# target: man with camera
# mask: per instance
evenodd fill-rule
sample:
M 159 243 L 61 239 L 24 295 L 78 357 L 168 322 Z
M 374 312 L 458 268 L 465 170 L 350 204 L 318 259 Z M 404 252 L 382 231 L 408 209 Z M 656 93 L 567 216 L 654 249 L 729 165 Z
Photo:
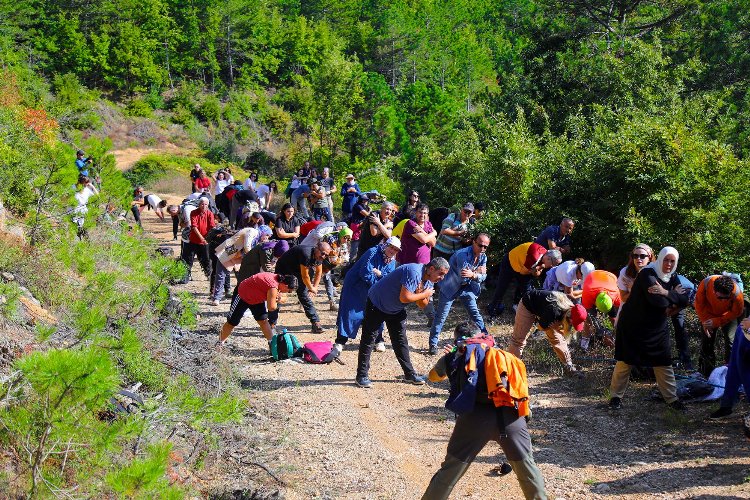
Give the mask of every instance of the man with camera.
M 361 233 L 356 257 L 358 258 L 371 248 L 386 240 L 390 237 L 393 226 L 392 217 L 395 212 L 395 205 L 385 200 L 382 204 L 379 212 L 371 212 L 365 219 L 361 228 Z
M 474 213 L 474 206 L 471 202 L 467 202 L 459 212 L 450 214 L 443 220 L 441 229 L 434 247 L 433 248 L 433 257 L 442 257 L 448 260 L 458 250 L 462 248 L 462 244 L 469 231 L 470 220 Z
M 78 170 L 79 174 L 85 176 L 89 177 L 89 168 L 93 166 L 93 161 L 91 157 L 84 158 L 85 153 L 81 150 L 76 151 L 76 157 L 75 164 Z

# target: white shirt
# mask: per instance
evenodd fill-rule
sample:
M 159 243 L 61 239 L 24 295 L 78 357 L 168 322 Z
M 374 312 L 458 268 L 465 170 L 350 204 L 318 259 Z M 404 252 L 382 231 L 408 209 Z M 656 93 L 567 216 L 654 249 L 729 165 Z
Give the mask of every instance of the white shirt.
M 215 190 L 215 195 L 218 195 L 222 193 L 227 186 L 231 184 L 230 180 L 224 179 L 226 180 L 216 180 L 215 183 L 216 183 Z
M 153 194 L 148 194 L 150 195 L 147 195 L 144 201 L 149 204 L 150 208 L 155 210 L 162 201 L 157 195 Z
M 627 266 L 624 266 L 620 271 L 617 281 L 617 285 L 618 289 L 623 290 L 630 292 L 634 282 L 634 278 L 631 278 L 626 274 Z
M 257 186 L 256 193 L 259 199 L 259 204 L 261 208 L 267 208 L 267 195 L 271 192 L 271 188 L 267 185 L 264 184 Z
M 555 276 L 559 284 L 570 288 L 574 288 L 580 284 L 576 274 L 577 266 L 575 261 L 570 260 L 562 263 L 555 268 Z

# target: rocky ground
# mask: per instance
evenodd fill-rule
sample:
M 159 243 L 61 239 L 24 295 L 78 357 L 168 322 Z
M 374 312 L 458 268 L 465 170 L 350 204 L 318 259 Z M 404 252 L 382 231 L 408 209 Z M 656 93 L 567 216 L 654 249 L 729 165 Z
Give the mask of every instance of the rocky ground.
M 288 361 L 272 363 L 265 341 L 253 319 L 246 317 L 220 353 L 213 348 L 230 303 L 226 300 L 216 307 L 208 306 L 208 284 L 196 268 L 193 281 L 174 290 L 188 290 L 196 297 L 201 311 L 198 330 L 174 342 L 174 351 L 186 353 L 180 368 L 205 377 L 211 369 L 236 380 L 250 407 L 242 425 L 225 427 L 214 444 L 185 442 L 180 456 L 196 462 L 196 449 L 206 449 L 206 459 L 199 473 L 189 473 L 176 462 L 172 475 L 201 493 L 234 498 L 419 498 L 443 458 L 455 416 L 444 408 L 448 384 L 406 385 L 393 352 L 373 353 L 371 374 L 375 386 L 368 390 L 354 386 L 358 343 L 350 343 L 341 357 L 342 364 L 314 365 Z M 717 423 L 707 419 L 715 404 L 690 404 L 686 416 L 668 411 L 663 403 L 649 398 L 652 387 L 649 383 L 632 383 L 621 411 L 615 414 L 605 409 L 611 368 L 605 363 L 587 362 L 584 380 L 563 379 L 545 338 L 532 340 L 526 354 L 534 414 L 530 424 L 536 460 L 542 470 L 550 499 L 750 498 L 750 442 L 743 436 L 739 414 Z M 454 490 L 453 498 L 523 498 L 513 475 L 498 476 L 495 470 L 502 458 L 500 446 L 489 444 Z M 335 339 L 335 315 L 322 291 L 316 302 L 327 333 L 314 336 L 294 294 L 283 308 L 280 323 L 303 342 Z M 415 308 L 411 308 L 408 324 L 412 361 L 419 371 L 426 374 L 438 357 L 427 355 L 427 319 Z M 177 242 L 171 241 L 171 223 L 160 223 L 151 212 L 144 212 L 144 229 L 179 254 Z M 508 313 L 489 329 L 502 345 L 507 345 L 513 320 Z M 450 338 L 449 328 L 464 314 L 457 303 L 442 338 Z M 171 204 L 182 197 L 165 195 Z M 125 154 L 129 160 L 144 153 Z
M 206 353 L 211 363 L 230 369 L 251 405 L 247 420 L 238 428 L 226 428 L 215 461 L 194 477 L 183 479 L 204 492 L 248 490 L 284 495 L 290 498 L 418 498 L 442 460 L 455 417 L 443 408 L 448 386 L 444 383 L 416 387 L 403 382 L 399 366 L 391 350 L 373 354 L 371 374 L 375 386 L 368 391 L 353 384 L 358 344 L 350 344 L 341 356 L 343 364 L 319 365 L 270 361 L 266 343 L 252 318 L 246 318 L 221 352 Z M 650 384 L 632 384 L 620 413 L 613 414 L 604 407 L 610 371 L 606 364 L 592 364 L 583 380 L 564 379 L 540 361 L 540 369 L 529 371 L 534 412 L 531 428 L 536 459 L 544 474 L 550 499 L 599 498 L 750 498 L 750 444 L 742 434 L 739 415 L 718 423 L 705 419 L 715 405 L 693 404 L 685 416 L 667 410 L 662 402 L 649 400 Z M 500 478 L 494 471 L 502 457 L 498 444 L 489 444 L 454 491 L 454 498 L 522 498 L 513 473 Z M 179 342 L 197 342 L 210 350 L 230 304 L 226 300 L 217 307 L 208 306 L 207 283 L 196 268 L 195 281 L 175 288 L 193 292 L 201 309 L 200 327 Z M 316 301 L 327 333 L 314 336 L 294 295 L 282 311 L 280 323 L 304 341 L 333 340 L 335 317 L 322 293 Z M 408 328 L 413 364 L 425 374 L 438 358 L 426 354 L 428 330 L 425 317 L 415 308 L 410 310 Z M 146 212 L 145 229 L 172 246 L 169 223 L 160 223 Z M 505 346 L 511 329 L 508 313 L 490 330 Z M 548 359 L 551 352 L 543 337 L 532 341 L 528 356 Z M 459 305 L 453 321 L 462 316 Z

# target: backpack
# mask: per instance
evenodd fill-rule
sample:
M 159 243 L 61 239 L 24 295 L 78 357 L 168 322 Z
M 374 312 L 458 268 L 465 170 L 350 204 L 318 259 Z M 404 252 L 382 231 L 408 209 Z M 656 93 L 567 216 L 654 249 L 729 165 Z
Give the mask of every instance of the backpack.
M 302 356 L 301 355 L 300 351 L 302 346 L 297 338 L 284 329 L 279 333 L 273 335 L 269 345 L 272 356 L 275 362 L 276 361 Z
M 313 364 L 324 364 L 323 359 L 333 350 L 333 344 L 329 341 L 321 341 L 319 342 L 306 342 L 301 349 L 301 354 L 304 361 Z
M 478 342 L 468 344 L 458 350 L 449 361 L 447 373 L 450 381 L 450 390 L 448 399 L 445 404 L 446 408 L 459 415 L 473 411 L 476 400 L 478 383 L 485 383 L 484 363 L 487 346 Z M 466 367 L 473 357 L 476 369 L 467 372 Z

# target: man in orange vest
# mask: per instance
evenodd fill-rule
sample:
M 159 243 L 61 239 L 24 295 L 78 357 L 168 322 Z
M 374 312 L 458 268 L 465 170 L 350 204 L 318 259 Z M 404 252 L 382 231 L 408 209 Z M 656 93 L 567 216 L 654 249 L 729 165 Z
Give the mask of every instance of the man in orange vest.
M 724 350 L 723 363 L 728 363 L 731 353 L 734 331 L 737 325 L 737 320 L 742 314 L 744 310 L 744 300 L 743 295 L 738 286 L 730 276 L 712 275 L 704 279 L 699 285 L 696 293 L 694 306 L 702 326 L 703 333 L 699 363 L 699 370 L 705 377 L 709 377 L 716 363 L 716 356 L 714 351 L 715 337 L 721 330 L 724 340 Z

